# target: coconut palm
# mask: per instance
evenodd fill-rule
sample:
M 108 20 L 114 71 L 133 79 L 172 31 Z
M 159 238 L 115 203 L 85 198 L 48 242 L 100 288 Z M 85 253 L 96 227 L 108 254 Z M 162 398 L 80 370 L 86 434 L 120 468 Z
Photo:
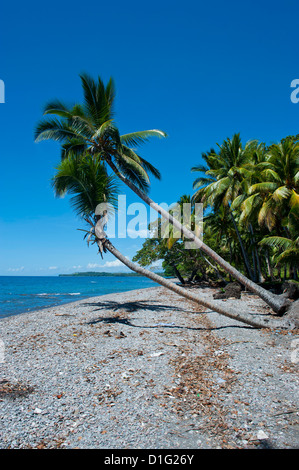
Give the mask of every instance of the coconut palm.
M 149 186 L 149 173 L 158 178 L 160 177 L 160 173 L 154 166 L 137 154 L 134 148 L 145 142 L 151 137 L 163 137 L 167 135 L 162 131 L 157 129 L 142 131 L 121 135 L 113 121 L 113 103 L 115 94 L 113 82 L 110 78 L 106 86 L 99 77 L 97 82 L 87 75 L 81 75 L 84 98 L 84 103 L 80 105 L 68 106 L 57 100 L 48 104 L 45 108 L 44 113 L 47 117 L 37 124 L 35 134 L 36 141 L 52 139 L 61 143 L 62 147 L 62 157 L 64 158 L 68 155 L 79 155 L 84 156 L 88 154 L 97 156 L 103 162 L 133 191 L 147 204 L 168 220 L 189 239 L 191 240 L 225 270 L 243 284 L 262 298 L 272 307 L 275 312 L 284 312 L 288 304 L 286 299 L 274 295 L 257 285 L 232 266 L 211 249 L 190 230 L 184 226 L 167 211 L 152 200 L 147 193 Z M 49 115 L 57 116 L 50 119 Z
M 235 198 L 244 192 L 244 186 L 245 178 L 248 174 L 247 167 L 249 154 L 248 150 L 250 143 L 243 148 L 239 134 L 234 134 L 232 139 L 227 139 L 219 146 L 219 153 L 215 152 L 206 154 L 205 158 L 208 164 L 208 169 L 204 172 L 208 177 L 213 178 L 211 182 L 205 186 L 201 199 L 202 202 L 216 208 L 221 204 L 229 206 Z M 195 190 L 204 180 L 200 179 L 194 182 L 193 186 Z M 193 167 L 190 171 L 202 171 L 201 167 Z M 197 194 L 193 195 L 197 200 Z
M 215 249 L 219 249 L 225 259 L 229 260 L 230 264 L 238 265 L 238 260 L 241 257 L 240 248 L 238 244 L 238 238 L 231 219 L 228 213 L 228 208 L 223 205 L 221 205 L 216 212 L 212 212 L 204 217 L 204 236 L 207 241 L 208 245 Z
M 52 182 L 56 196 L 60 197 L 69 194 L 71 197 L 70 201 L 75 212 L 91 226 L 90 230 L 84 230 L 88 236 L 88 244 L 92 240 L 97 244 L 101 253 L 109 252 L 130 269 L 140 274 L 149 278 L 155 282 L 196 303 L 204 306 L 219 313 L 258 328 L 268 327 L 284 327 L 288 328 L 294 326 L 287 321 L 285 322 L 267 319 L 263 320 L 257 316 L 237 311 L 231 308 L 227 310 L 215 302 L 200 298 L 168 280 L 130 261 L 111 243 L 103 229 L 108 219 L 105 212 L 109 211 L 109 207 L 115 205 L 117 189 L 114 176 L 108 176 L 107 172 L 105 167 L 98 157 L 86 155 L 84 159 L 76 156 L 64 158 L 56 168 L 56 173 Z M 100 205 L 102 208 L 102 212 L 98 214 L 97 210 Z
M 299 236 L 295 240 L 286 237 L 270 236 L 271 237 L 266 237 L 259 243 L 262 245 L 277 249 L 274 256 L 276 264 L 277 265 L 282 262 L 287 264 L 293 269 L 294 277 L 295 279 L 297 276 L 297 269 L 299 265 Z
M 219 149 L 218 153 L 213 149 L 208 153 L 204 153 L 202 156 L 208 166 L 197 166 L 192 168 L 191 171 L 205 173 L 205 177 L 196 178 L 192 186 L 196 191 L 192 198 L 196 201 L 200 201 L 206 206 L 210 206 L 215 213 L 221 210 L 221 206 L 225 207 L 232 220 L 234 227 L 240 246 L 246 272 L 250 279 L 254 280 L 254 274 L 252 270 L 247 251 L 240 234 L 233 205 L 234 201 L 244 197 L 246 193 L 247 182 L 250 175 L 250 169 L 248 168 L 251 158 L 251 153 L 256 146 L 255 142 L 248 142 L 243 148 L 241 140 L 240 134 L 234 134 L 232 139 L 224 140 L 223 145 L 218 145 Z
M 268 150 L 262 171 L 258 168 L 255 172 L 255 176 L 256 182 L 249 187 L 248 192 L 249 196 L 244 200 L 241 206 L 242 210 L 241 220 L 245 221 L 251 218 L 256 218 L 260 226 L 265 226 L 270 232 L 275 229 L 281 232 L 285 226 L 289 223 L 288 219 L 290 215 L 295 217 L 297 221 L 297 229 L 299 229 L 299 144 L 289 139 L 285 139 L 281 143 L 272 145 Z

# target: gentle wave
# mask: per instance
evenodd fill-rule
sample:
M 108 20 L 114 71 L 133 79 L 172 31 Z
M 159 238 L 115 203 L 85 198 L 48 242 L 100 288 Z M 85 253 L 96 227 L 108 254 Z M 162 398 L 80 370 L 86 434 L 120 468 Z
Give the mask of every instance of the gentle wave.
M 96 277 L 78 276 L 70 277 L 48 276 L 50 277 L 36 276 L 29 277 L 23 276 L 0 276 L 0 319 L 4 317 L 14 315 L 25 312 L 47 308 L 96 296 L 104 295 L 147 287 L 156 286 L 154 282 L 141 277 L 128 277 L 126 276 L 118 278 L 108 276 Z
M 75 293 L 71 293 L 65 292 L 67 293 L 40 293 L 35 295 L 40 296 L 58 296 L 75 295 L 81 295 L 81 293 L 79 292 Z

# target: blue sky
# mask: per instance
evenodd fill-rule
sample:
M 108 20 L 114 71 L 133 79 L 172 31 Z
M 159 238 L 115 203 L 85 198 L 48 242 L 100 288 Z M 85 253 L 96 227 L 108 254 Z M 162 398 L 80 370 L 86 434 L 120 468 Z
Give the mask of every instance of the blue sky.
M 154 128 L 163 129 L 169 136 L 164 140 L 154 140 L 142 148 L 142 155 L 160 169 L 163 181 L 153 181 L 150 195 L 158 202 L 174 203 L 182 194 L 192 194 L 192 182 L 194 177 L 189 168 L 201 162 L 201 153 L 237 132 L 241 133 L 242 140 L 258 139 L 269 143 L 278 141 L 287 135 L 299 133 L 299 105 L 291 102 L 291 81 L 299 77 L 297 54 L 298 36 L 298 5 L 296 1 L 273 2 L 267 1 L 153 1 L 149 3 L 116 0 L 112 3 L 99 0 L 84 2 L 55 0 L 47 4 L 30 1 L 7 3 L 1 6 L 1 32 L 0 78 L 5 82 L 5 103 L 0 105 L 1 204 L 0 221 L 0 275 L 55 275 L 66 272 L 90 270 L 120 271 L 109 254 L 101 261 L 95 247 L 88 248 L 82 240 L 81 223 L 72 213 L 68 199 L 55 199 L 50 182 L 59 159 L 59 146 L 51 142 L 34 143 L 33 133 L 36 122 L 41 118 L 43 105 L 54 97 L 69 102 L 78 102 L 82 98 L 79 74 L 84 71 L 95 77 L 99 74 L 105 81 L 112 75 L 116 84 L 116 121 L 121 133 Z M 127 238 L 113 241 L 121 251 L 131 259 L 144 240 Z M 124 187 L 128 204 L 137 201 L 137 197 Z

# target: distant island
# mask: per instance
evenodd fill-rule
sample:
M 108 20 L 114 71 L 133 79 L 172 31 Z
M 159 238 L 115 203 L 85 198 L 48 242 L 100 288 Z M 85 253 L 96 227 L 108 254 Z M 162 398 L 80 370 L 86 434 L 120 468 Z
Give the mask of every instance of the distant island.
M 59 277 L 63 277 L 84 276 L 84 277 L 89 276 L 98 276 L 96 277 L 103 276 L 116 276 L 114 277 L 120 276 L 124 276 L 129 277 L 136 276 L 143 277 L 141 274 L 135 273 L 134 272 L 130 273 L 117 273 L 99 272 L 75 272 L 77 273 L 67 274 L 59 274 Z M 164 277 L 164 273 L 156 273 L 163 277 Z

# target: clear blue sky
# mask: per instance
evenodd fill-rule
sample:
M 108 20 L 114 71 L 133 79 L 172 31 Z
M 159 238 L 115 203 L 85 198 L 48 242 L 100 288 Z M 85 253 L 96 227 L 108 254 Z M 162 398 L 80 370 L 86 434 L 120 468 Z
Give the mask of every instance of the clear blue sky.
M 269 143 L 278 141 L 287 135 L 299 133 L 299 105 L 291 102 L 291 81 L 299 77 L 298 52 L 299 10 L 297 0 L 280 2 L 262 1 L 154 1 L 145 3 L 135 0 L 104 2 L 100 0 L 84 2 L 57 0 L 46 3 L 30 1 L 1 4 L 1 33 L 0 77 L 5 83 L 5 104 L 0 104 L 1 154 L 0 275 L 51 275 L 79 270 L 121 270 L 109 264 L 114 260 L 109 254 L 102 262 L 94 247 L 88 248 L 82 240 L 82 232 L 76 230 L 81 224 L 72 213 L 68 199 L 55 199 L 50 184 L 55 165 L 59 162 L 59 146 L 50 142 L 34 143 L 33 135 L 35 124 L 40 119 L 44 103 L 53 98 L 74 102 L 82 99 L 79 75 L 82 71 L 107 80 L 111 75 L 117 84 L 116 121 L 121 133 L 153 128 L 163 129 L 170 136 L 165 140 L 155 140 L 143 147 L 142 154 L 161 170 L 162 182 L 153 181 L 151 195 L 157 202 L 174 203 L 182 194 L 191 193 L 194 176 L 189 169 L 201 161 L 201 153 L 239 131 L 243 141 L 255 138 Z M 116 246 L 131 258 L 144 241 L 128 239 L 114 240 Z M 138 200 L 128 189 L 124 189 L 129 203 Z M 103 267 L 91 268 L 94 263 Z

